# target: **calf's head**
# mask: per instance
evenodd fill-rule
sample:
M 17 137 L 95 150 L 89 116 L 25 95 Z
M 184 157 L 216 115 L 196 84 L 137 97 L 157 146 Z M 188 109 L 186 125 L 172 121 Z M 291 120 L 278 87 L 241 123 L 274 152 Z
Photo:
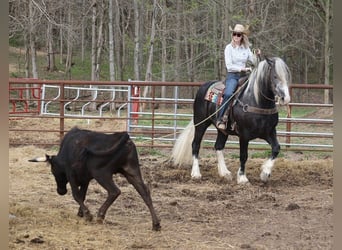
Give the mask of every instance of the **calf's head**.
M 64 169 L 62 165 L 59 161 L 57 156 L 53 156 L 45 155 L 45 157 L 39 157 L 29 160 L 31 162 L 48 162 L 51 166 L 51 171 L 55 178 L 55 179 L 57 186 L 57 193 L 60 195 L 65 195 L 67 192 L 66 184 L 67 186 L 68 181 L 65 170 Z

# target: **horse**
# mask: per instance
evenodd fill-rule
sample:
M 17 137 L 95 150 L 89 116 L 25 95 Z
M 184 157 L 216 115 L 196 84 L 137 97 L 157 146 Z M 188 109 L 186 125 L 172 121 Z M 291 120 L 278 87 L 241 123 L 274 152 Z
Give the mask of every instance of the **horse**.
M 217 135 L 214 147 L 216 151 L 218 172 L 220 176 L 232 180 L 231 173 L 226 166 L 223 154 L 223 150 L 229 135 L 235 135 L 239 137 L 240 157 L 240 166 L 237 172 L 237 184 L 244 184 L 249 182 L 245 172 L 245 166 L 248 156 L 248 151 L 249 141 L 258 138 L 265 140 L 271 147 L 271 155 L 261 166 L 260 178 L 262 182 L 267 182 L 270 177 L 274 163 L 280 151 L 280 146 L 277 137 L 276 128 L 279 116 L 277 105 L 285 105 L 290 102 L 289 85 L 291 81 L 291 74 L 289 69 L 285 62 L 279 57 L 266 57 L 254 67 L 245 83 L 235 92 L 230 100 L 229 117 L 228 123 L 226 129 L 222 131 L 216 127 L 216 115 L 221 106 L 214 102 L 206 100 L 206 95 L 208 95 L 208 89 L 218 82 L 219 80 L 209 81 L 200 86 L 199 90 L 197 91 L 193 105 L 193 118 L 181 133 L 175 143 L 172 150 L 171 159 L 174 165 L 192 164 L 191 177 L 194 179 L 200 179 L 201 175 L 199 165 L 199 153 L 201 141 L 205 132 L 209 126 L 213 124 L 217 130 Z

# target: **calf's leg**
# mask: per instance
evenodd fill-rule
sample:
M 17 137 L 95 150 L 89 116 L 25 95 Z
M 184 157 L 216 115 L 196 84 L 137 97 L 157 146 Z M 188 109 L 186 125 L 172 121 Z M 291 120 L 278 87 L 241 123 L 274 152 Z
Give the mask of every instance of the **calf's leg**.
M 99 177 L 95 177 L 95 180 L 107 191 L 108 195 L 106 200 L 102 205 L 98 211 L 97 218 L 97 222 L 102 224 L 108 209 L 113 203 L 121 193 L 120 189 L 116 186 L 113 180 L 112 175 L 111 173 L 104 173 L 99 175 Z
M 87 221 L 92 221 L 93 217 L 90 212 L 88 208 L 86 207 L 84 203 L 86 191 L 87 191 L 87 188 L 83 187 L 82 186 L 80 190 L 75 183 L 76 182 L 70 181 L 70 185 L 72 190 L 72 193 L 73 197 L 75 200 L 80 206 L 78 213 L 78 216 L 82 217 L 84 216 Z M 85 186 L 88 187 L 88 184 Z
M 144 183 L 139 169 L 139 165 L 134 165 L 134 167 L 133 168 L 131 164 L 128 168 L 130 170 L 121 172 L 126 178 L 130 184 L 132 184 L 137 191 L 140 195 L 149 209 L 152 219 L 152 229 L 158 232 L 161 228 L 160 224 L 160 220 L 156 214 L 155 210 L 153 206 L 152 200 L 149 189 L 148 188 Z
M 82 202 L 84 203 L 84 202 L 86 195 L 87 190 L 89 185 L 89 182 L 86 183 L 82 185 L 81 186 L 79 192 L 80 197 Z M 83 211 L 80 205 L 78 212 L 78 214 L 76 214 L 80 217 L 83 217 L 84 216 Z

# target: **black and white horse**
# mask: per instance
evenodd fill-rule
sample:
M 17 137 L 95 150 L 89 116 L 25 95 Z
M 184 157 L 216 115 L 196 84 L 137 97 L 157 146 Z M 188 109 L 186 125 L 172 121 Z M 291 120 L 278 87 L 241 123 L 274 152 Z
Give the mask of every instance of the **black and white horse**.
M 223 150 L 229 135 L 236 135 L 239 137 L 240 153 L 240 165 L 237 175 L 237 184 L 247 183 L 248 179 L 245 172 L 245 166 L 248 156 L 248 149 L 249 141 L 258 138 L 263 139 L 270 144 L 272 151 L 270 158 L 262 165 L 260 177 L 262 181 L 266 182 L 269 178 L 276 158 L 279 154 L 280 148 L 276 132 L 276 127 L 278 123 L 278 112 L 276 104 L 285 105 L 290 102 L 290 98 L 288 86 L 291 81 L 291 75 L 288 67 L 282 59 L 278 57 L 272 57 L 261 61 L 252 71 L 246 84 L 242 87 L 240 91 L 237 91 L 232 99 L 233 103 L 230 109 L 228 126 L 225 131 L 218 130 L 216 141 L 214 146 L 217 154 L 218 168 L 219 175 L 231 180 L 231 173 L 226 166 L 223 154 Z M 193 119 L 183 131 L 178 138 L 173 148 L 172 157 L 174 165 L 182 165 L 186 163 L 192 164 L 192 169 L 191 174 L 192 178 L 201 178 L 198 158 L 200 146 L 204 133 L 211 124 L 215 125 L 218 108 L 217 104 L 204 98 L 208 95 L 208 89 L 219 81 L 211 81 L 203 84 L 199 89 L 194 100 L 193 111 Z M 190 144 L 192 140 L 192 148 Z

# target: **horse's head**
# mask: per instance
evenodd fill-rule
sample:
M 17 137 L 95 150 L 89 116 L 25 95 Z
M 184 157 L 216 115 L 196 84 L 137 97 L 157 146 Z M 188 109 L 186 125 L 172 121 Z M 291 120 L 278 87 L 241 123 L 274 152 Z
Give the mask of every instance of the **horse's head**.
M 289 70 L 287 66 L 284 61 L 280 58 L 278 57 L 268 58 L 266 57 L 267 64 L 270 66 L 270 80 L 274 89 L 274 93 L 276 97 L 278 97 L 279 104 L 281 105 L 285 105 L 289 103 L 290 102 L 290 98 L 288 86 L 290 84 L 291 80 L 291 75 Z

